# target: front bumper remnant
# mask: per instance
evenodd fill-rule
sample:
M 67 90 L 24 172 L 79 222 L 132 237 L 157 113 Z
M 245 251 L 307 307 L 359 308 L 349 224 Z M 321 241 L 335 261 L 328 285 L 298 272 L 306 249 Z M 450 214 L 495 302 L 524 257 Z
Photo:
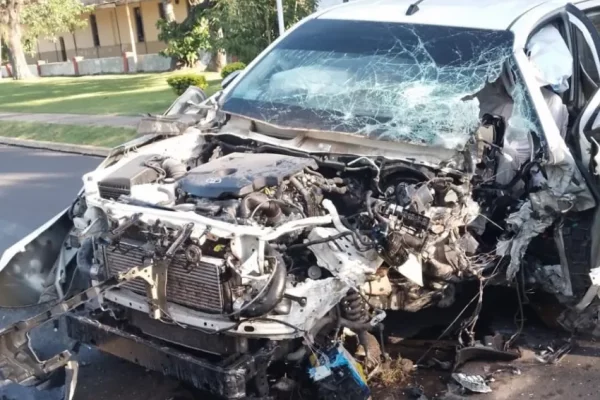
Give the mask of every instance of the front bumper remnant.
M 267 346 L 255 353 L 228 359 L 222 362 L 211 362 L 196 355 L 181 351 L 156 339 L 143 337 L 127 332 L 120 328 L 89 317 L 70 314 L 66 318 L 68 336 L 77 341 L 94 346 L 102 351 L 188 383 L 201 390 L 205 390 L 229 399 L 245 398 L 247 382 L 257 375 L 257 369 L 262 365 L 267 365 L 277 350 L 275 346 Z

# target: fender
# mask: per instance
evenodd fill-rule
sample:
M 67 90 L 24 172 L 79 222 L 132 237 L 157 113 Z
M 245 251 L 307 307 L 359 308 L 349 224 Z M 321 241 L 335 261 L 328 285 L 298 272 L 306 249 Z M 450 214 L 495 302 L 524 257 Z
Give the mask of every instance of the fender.
M 42 295 L 51 286 L 58 284 L 64 273 L 64 268 L 75 256 L 76 250 L 64 248 L 63 244 L 73 225 L 65 209 L 12 246 L 6 249 L 0 258 L 0 307 L 22 307 L 31 306 L 39 303 Z M 59 270 L 59 275 L 54 274 L 56 265 Z M 58 293 L 62 296 L 62 288 Z

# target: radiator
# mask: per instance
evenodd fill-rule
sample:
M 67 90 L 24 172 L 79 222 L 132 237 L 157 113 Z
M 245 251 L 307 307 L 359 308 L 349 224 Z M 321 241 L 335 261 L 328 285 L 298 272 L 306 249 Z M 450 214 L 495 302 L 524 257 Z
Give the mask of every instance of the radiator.
M 197 265 L 189 266 L 184 255 L 176 255 L 168 267 L 167 278 L 167 301 L 201 311 L 216 313 L 222 313 L 224 309 L 223 285 L 219 266 L 211 263 L 201 262 Z M 118 245 L 105 246 L 103 250 L 104 261 L 108 274 L 112 276 L 144 263 L 144 251 L 138 247 L 142 244 L 122 240 Z M 121 286 L 139 294 L 146 295 L 146 282 L 139 277 Z

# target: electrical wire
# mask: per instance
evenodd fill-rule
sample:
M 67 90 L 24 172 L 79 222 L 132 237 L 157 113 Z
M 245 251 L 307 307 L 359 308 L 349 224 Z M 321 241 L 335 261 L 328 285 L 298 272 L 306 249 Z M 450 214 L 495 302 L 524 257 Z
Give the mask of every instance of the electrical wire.
M 438 337 L 435 341 L 441 340 L 451 329 L 454 325 L 470 306 L 479 296 L 478 292 L 458 314 L 454 319 Z M 486 287 L 489 282 L 495 277 L 498 269 L 504 257 L 502 257 L 498 262 L 494 270 L 490 276 L 486 278 L 482 289 Z M 429 354 L 434 347 L 432 344 L 425 352 L 415 363 L 415 365 L 419 365 L 424 358 Z
M 277 258 L 273 256 L 265 256 L 265 258 L 272 258 L 275 260 L 275 264 L 272 269 L 272 271 L 267 281 L 256 296 L 254 297 L 246 304 L 240 309 L 227 314 L 221 314 L 222 317 L 229 317 L 241 314 L 241 313 L 247 309 L 253 304 L 260 298 L 261 298 L 264 293 L 270 285 L 275 275 L 276 268 L 278 267 L 277 262 Z M 282 268 L 286 268 L 283 265 Z
M 336 240 L 342 237 L 352 235 L 352 231 L 346 231 L 328 237 L 314 240 L 298 244 L 292 245 L 287 247 L 286 251 L 291 251 L 305 248 L 316 244 L 320 244 L 325 243 Z
M 381 169 L 372 159 L 365 156 L 362 156 L 358 158 L 347 163 L 347 166 L 351 166 L 359 161 L 364 160 L 366 161 L 375 168 L 376 172 L 376 176 L 374 180 L 376 188 L 377 188 L 380 193 L 384 193 L 381 189 L 379 185 L 380 181 Z M 350 168 L 346 168 L 346 171 L 351 171 L 352 169 Z

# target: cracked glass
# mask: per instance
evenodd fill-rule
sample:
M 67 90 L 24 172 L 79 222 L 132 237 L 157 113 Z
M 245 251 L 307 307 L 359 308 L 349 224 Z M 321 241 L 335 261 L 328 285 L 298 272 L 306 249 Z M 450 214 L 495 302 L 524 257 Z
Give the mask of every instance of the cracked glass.
M 363 136 L 374 139 L 458 149 L 463 148 L 479 124 L 479 102 L 473 95 L 484 87 L 486 83 L 498 79 L 506 62 L 511 56 L 513 39 L 512 32 L 413 24 L 313 19 L 293 31 L 252 68 L 224 99 L 222 109 L 226 112 L 251 118 L 284 128 L 338 132 Z

